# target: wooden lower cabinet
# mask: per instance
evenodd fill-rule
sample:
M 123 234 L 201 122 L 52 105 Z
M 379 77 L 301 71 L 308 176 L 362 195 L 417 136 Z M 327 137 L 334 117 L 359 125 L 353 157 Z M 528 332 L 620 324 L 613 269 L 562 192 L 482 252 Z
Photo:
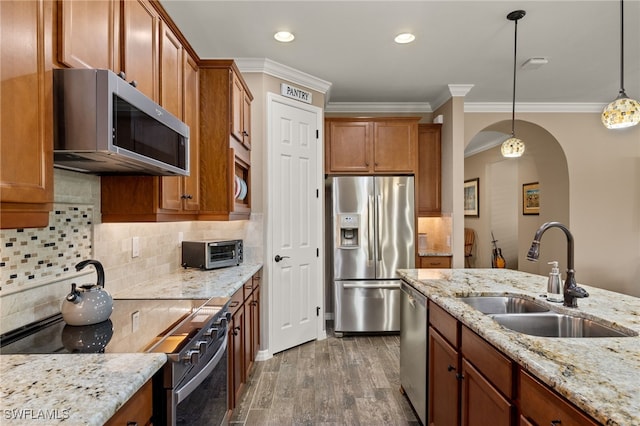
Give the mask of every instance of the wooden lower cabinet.
M 460 412 L 459 407 L 460 403 L 459 376 L 459 352 L 441 336 L 433 327 L 429 327 L 428 342 L 429 363 L 428 368 L 428 425 L 433 426 L 448 426 L 460 424 Z
M 104 424 L 107 426 L 135 425 L 150 425 L 153 411 L 153 399 L 152 380 L 149 380 Z
M 451 268 L 452 258 L 451 256 L 419 256 L 418 261 L 419 268 Z
M 497 426 L 546 426 L 551 425 L 574 426 L 592 426 L 600 424 L 542 383 L 476 333 L 464 325 L 442 308 L 430 300 L 429 305 L 428 356 L 428 386 L 427 405 L 429 426 L 483 426 L 489 424 Z
M 462 363 L 462 386 L 461 407 L 462 411 L 461 416 L 462 425 L 467 426 L 485 426 L 490 418 L 490 425 L 503 426 L 508 426 L 512 424 L 512 420 L 513 404 L 508 400 L 475 368 L 467 360 L 463 358 Z
M 519 374 L 519 392 L 520 418 L 520 425 L 537 425 L 542 426 L 551 425 L 574 426 L 593 426 L 599 424 L 588 417 L 581 411 L 565 400 L 525 371 L 521 370 Z
M 260 284 L 261 271 L 259 271 L 249 280 L 232 296 L 229 306 L 229 311 L 231 315 L 231 320 L 229 325 L 228 372 L 229 410 L 233 410 L 240 399 L 245 385 L 251 374 L 256 355 L 258 350 L 260 330 L 259 310 Z

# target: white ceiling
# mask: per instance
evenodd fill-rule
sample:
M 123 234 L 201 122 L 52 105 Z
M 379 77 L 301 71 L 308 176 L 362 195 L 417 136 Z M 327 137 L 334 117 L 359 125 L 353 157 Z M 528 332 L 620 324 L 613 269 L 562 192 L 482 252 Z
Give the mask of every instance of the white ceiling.
M 465 104 L 500 103 L 510 106 L 512 96 L 514 23 L 505 18 L 512 10 L 523 9 L 527 15 L 518 23 L 517 86 L 517 103 L 572 104 L 576 109 L 608 103 L 617 96 L 620 84 L 620 4 L 619 0 L 583 1 L 455 1 L 311 1 L 218 1 L 160 0 L 162 4 L 201 58 L 266 58 L 331 83 L 327 101 L 328 110 L 337 103 L 426 104 L 428 109 L 437 107 L 450 96 L 448 84 L 470 84 L 474 86 L 465 97 Z M 625 20 L 625 89 L 630 98 L 640 99 L 640 0 L 628 0 L 624 2 Z M 530 57 L 547 57 L 550 63 L 534 70 L 519 68 Z M 291 44 L 277 43 L 272 35 L 279 30 L 290 30 L 297 37 Z M 407 45 L 393 43 L 394 36 L 402 32 L 413 32 L 417 41 Z

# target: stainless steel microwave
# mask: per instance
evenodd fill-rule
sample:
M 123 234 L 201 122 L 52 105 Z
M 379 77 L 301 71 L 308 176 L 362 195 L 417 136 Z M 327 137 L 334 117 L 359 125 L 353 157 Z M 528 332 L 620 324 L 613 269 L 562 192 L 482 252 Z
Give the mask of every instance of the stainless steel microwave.
M 229 240 L 225 241 L 182 241 L 182 264 L 183 268 L 192 267 L 203 269 L 212 269 L 230 266 L 235 266 L 240 265 L 243 261 L 243 240 Z
M 54 91 L 54 163 L 56 167 L 87 173 L 102 174 L 189 175 L 189 127 L 145 95 L 122 77 L 107 69 L 57 69 L 53 71 Z

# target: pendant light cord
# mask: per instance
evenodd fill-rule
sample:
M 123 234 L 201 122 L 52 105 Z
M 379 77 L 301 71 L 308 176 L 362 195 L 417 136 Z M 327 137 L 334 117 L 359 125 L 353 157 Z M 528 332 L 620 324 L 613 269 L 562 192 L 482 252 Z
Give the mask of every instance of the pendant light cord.
M 620 60 L 620 90 L 619 95 L 626 97 L 624 86 L 624 19 L 623 4 L 623 0 L 620 0 Z
M 517 29 L 518 19 L 513 20 L 515 24 L 514 37 L 514 48 L 513 71 L 513 79 L 512 112 L 512 123 L 511 136 L 515 138 L 515 107 L 516 85 L 516 66 L 517 44 Z

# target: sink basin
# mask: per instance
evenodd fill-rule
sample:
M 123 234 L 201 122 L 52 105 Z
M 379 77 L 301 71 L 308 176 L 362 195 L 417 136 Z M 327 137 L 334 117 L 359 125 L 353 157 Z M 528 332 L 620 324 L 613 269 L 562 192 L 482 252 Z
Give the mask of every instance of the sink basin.
M 638 333 L 621 331 L 595 321 L 569 315 L 552 312 L 547 313 L 527 314 L 500 314 L 490 315 L 496 322 L 509 329 L 522 333 L 536 336 L 551 337 L 572 337 L 583 338 L 606 337 L 624 337 L 637 336 Z
M 463 301 L 479 311 L 486 314 L 501 314 L 522 313 L 545 312 L 550 311 L 547 307 L 532 300 L 516 296 L 475 296 L 473 297 L 460 297 L 459 300 Z

